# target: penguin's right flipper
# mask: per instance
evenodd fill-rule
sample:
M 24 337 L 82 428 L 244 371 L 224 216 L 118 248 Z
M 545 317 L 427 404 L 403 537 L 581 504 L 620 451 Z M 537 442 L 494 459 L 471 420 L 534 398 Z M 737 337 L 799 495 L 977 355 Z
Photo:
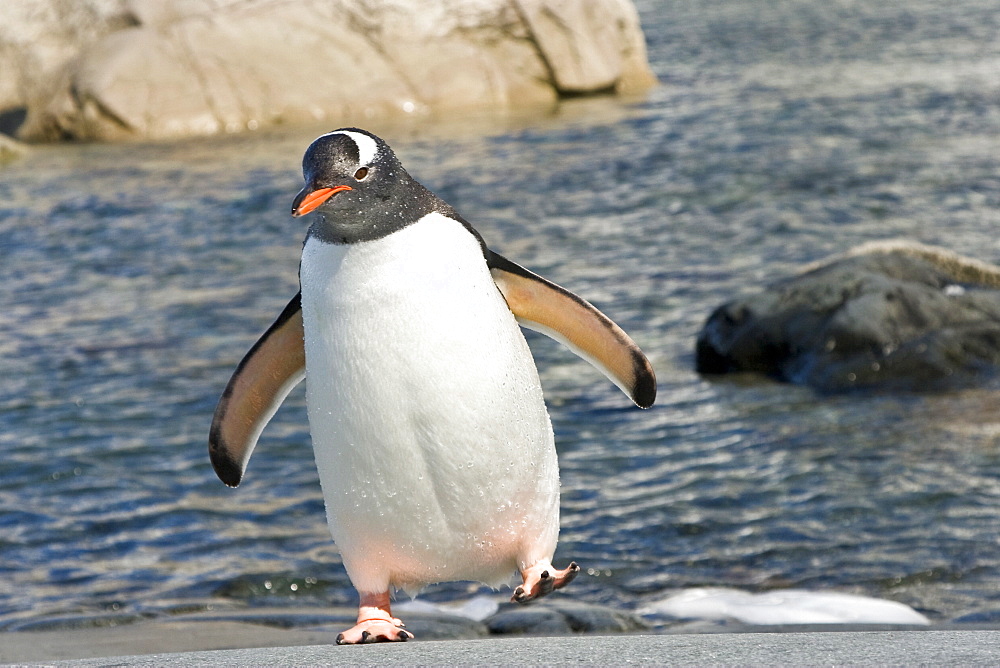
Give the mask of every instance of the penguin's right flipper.
M 226 484 L 235 488 L 240 482 L 246 465 L 262 431 L 290 391 L 305 377 L 304 334 L 300 292 L 288 304 L 276 320 L 247 353 L 234 372 L 216 407 L 209 436 L 209 454 L 218 477 Z
M 638 407 L 647 408 L 653 404 L 656 394 L 656 378 L 651 364 L 639 347 L 618 325 L 586 300 L 488 249 L 485 256 L 492 276 L 513 314 L 521 325 L 544 334 L 562 343 L 598 369 L 628 395 Z

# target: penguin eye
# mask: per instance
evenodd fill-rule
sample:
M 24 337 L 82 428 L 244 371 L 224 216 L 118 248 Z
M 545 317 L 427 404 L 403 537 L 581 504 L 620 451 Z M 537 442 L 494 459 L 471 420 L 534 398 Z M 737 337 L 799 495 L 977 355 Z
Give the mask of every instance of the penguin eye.
M 356 180 L 360 181 L 366 178 L 369 172 L 368 168 L 362 167 L 355 172 L 354 177 Z

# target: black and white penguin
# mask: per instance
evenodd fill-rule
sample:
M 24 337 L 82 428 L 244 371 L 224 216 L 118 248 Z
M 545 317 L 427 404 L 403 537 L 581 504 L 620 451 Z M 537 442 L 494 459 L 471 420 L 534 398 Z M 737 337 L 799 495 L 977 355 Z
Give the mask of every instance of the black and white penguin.
M 657 387 L 651 364 L 625 332 L 588 302 L 489 250 L 478 233 L 450 206 L 409 176 L 385 141 L 365 131 L 349 127 L 325 134 L 311 143 L 303 159 L 305 186 L 293 201 L 293 216 L 317 213 L 305 240 L 300 267 L 300 291 L 238 366 L 218 404 L 210 434 L 210 455 L 219 478 L 236 487 L 262 430 L 290 390 L 306 376 L 309 422 L 330 530 L 361 601 L 357 625 L 337 637 L 338 644 L 411 639 L 389 608 L 392 588 L 414 592 L 429 583 L 471 579 L 495 586 L 506 583 L 517 570 L 523 578 L 512 599 L 523 603 L 567 584 L 580 569 L 574 562 L 562 570 L 551 566 L 559 529 L 559 477 L 554 439 L 535 364 L 518 324 L 552 336 L 596 366 L 643 408 L 653 404 Z

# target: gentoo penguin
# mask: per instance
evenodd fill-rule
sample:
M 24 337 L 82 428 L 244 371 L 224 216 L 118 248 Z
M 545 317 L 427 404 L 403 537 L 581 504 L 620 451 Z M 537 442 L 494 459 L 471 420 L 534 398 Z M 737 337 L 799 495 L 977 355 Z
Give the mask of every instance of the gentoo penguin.
M 477 232 L 453 208 L 411 178 L 383 140 L 363 130 L 348 127 L 321 136 L 308 147 L 303 160 L 304 187 L 293 200 L 293 217 L 316 212 L 302 249 L 299 292 L 238 365 L 217 406 L 210 434 L 210 455 L 216 473 L 228 486 L 238 485 L 261 431 L 292 388 L 306 376 L 308 417 L 330 531 L 361 601 L 357 625 L 338 636 L 338 644 L 404 640 L 414 637 L 390 611 L 391 589 L 413 592 L 430 583 L 470 579 L 498 587 L 519 570 L 522 580 L 512 599 L 523 603 L 565 586 L 578 572 L 576 563 L 559 570 L 551 565 L 559 528 L 559 479 L 553 434 L 534 362 L 518 324 L 548 334 L 596 366 L 643 408 L 652 405 L 657 387 L 651 364 L 627 334 L 588 302 L 491 251 Z

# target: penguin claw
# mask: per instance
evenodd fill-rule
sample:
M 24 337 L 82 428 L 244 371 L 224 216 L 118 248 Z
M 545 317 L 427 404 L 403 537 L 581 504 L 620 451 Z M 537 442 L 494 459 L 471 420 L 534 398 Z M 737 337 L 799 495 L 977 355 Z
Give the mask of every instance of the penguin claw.
M 553 570 L 549 564 L 539 564 L 522 571 L 523 583 L 516 588 L 511 599 L 513 602 L 524 603 L 549 594 L 556 589 L 562 588 L 574 579 L 581 569 L 574 561 L 564 570 Z
M 356 644 L 367 644 L 379 642 L 405 642 L 414 637 L 412 633 L 403 629 L 392 620 L 373 619 L 360 622 L 354 627 L 338 635 L 335 643 L 339 645 Z
M 404 642 L 415 637 L 412 633 L 404 629 L 404 625 L 400 619 L 392 616 L 390 608 L 390 594 L 387 590 L 382 592 L 360 593 L 360 599 L 358 621 L 356 625 L 337 636 L 336 641 L 338 645 L 351 644 L 364 644 L 380 642 Z

